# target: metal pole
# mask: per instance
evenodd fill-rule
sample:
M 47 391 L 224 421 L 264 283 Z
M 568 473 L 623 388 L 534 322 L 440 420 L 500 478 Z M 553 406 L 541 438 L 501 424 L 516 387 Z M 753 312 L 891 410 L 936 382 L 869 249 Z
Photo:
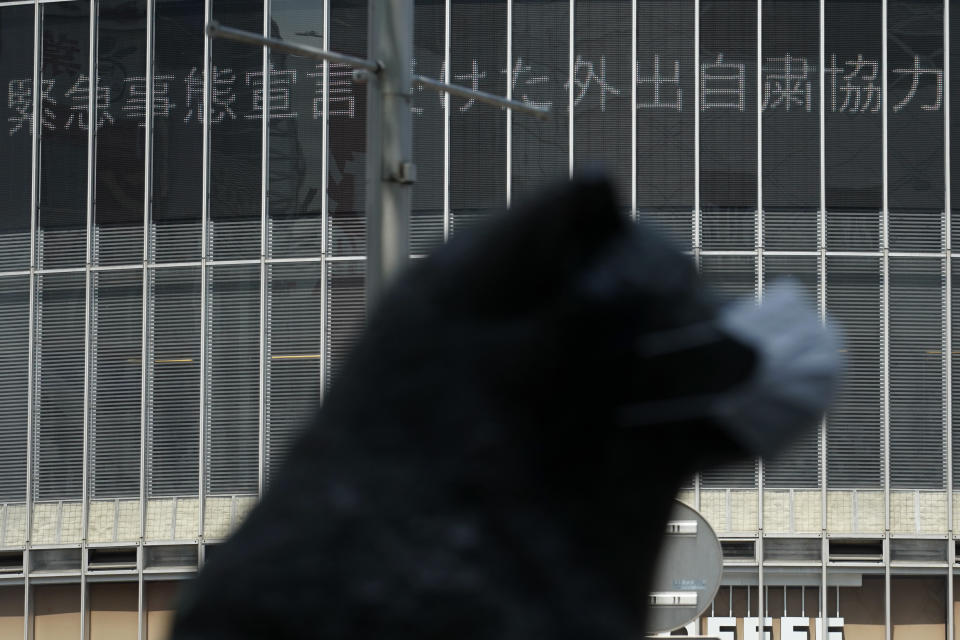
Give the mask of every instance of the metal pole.
M 367 225 L 367 249 L 366 284 L 368 309 L 375 307 L 384 290 L 409 259 L 409 222 L 412 190 L 411 186 L 415 179 L 415 167 L 412 161 L 412 128 L 410 108 L 411 67 L 413 52 L 413 0 L 368 0 L 369 31 L 368 36 L 369 58 L 381 66 L 380 73 L 368 74 L 366 197 Z M 389 65 L 383 66 L 378 61 L 389 61 Z

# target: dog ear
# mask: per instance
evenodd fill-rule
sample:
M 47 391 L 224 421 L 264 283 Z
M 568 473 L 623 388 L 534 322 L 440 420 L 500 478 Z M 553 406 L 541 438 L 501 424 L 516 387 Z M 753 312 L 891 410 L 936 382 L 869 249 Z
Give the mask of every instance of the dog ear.
M 534 201 L 519 205 L 484 227 L 457 237 L 429 258 L 418 276 L 427 278 L 422 284 L 436 287 L 436 293 L 463 310 L 473 313 L 515 313 L 542 306 L 543 302 L 569 286 L 570 280 L 604 249 L 611 240 L 626 233 L 631 222 L 618 210 L 612 186 L 603 178 L 583 178 L 558 184 Z

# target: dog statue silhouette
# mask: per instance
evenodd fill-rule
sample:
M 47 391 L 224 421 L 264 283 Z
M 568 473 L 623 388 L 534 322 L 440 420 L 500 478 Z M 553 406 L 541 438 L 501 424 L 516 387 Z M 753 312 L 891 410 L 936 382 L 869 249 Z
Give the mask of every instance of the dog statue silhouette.
M 764 304 L 719 305 L 698 279 L 694 263 L 642 223 L 634 223 L 619 211 L 610 185 L 601 178 L 565 183 L 414 262 L 385 295 L 320 408 L 258 506 L 184 590 L 172 635 L 177 640 L 271 638 L 470 640 L 628 639 L 643 636 L 648 587 L 671 502 L 678 487 L 696 470 L 745 457 L 772 454 L 817 421 L 829 401 L 838 371 L 836 340 L 788 285 L 767 291 Z

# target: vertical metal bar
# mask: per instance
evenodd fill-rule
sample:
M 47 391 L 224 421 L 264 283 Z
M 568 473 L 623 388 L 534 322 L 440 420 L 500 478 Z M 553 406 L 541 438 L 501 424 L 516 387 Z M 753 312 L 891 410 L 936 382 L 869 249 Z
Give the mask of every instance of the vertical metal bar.
M 138 559 L 137 566 L 137 585 L 138 613 L 137 640 L 146 640 L 147 635 L 145 608 L 145 584 L 143 571 L 145 562 L 145 548 L 142 544 L 137 547 L 137 555 Z
M 93 311 L 93 301 L 91 265 L 93 260 L 93 237 L 95 215 L 96 153 L 96 135 L 98 118 L 97 99 L 98 86 L 97 43 L 97 28 L 98 0 L 90 0 L 89 51 L 89 87 L 87 121 L 88 128 L 87 183 L 87 204 L 85 270 L 84 371 L 83 412 L 82 481 L 81 502 L 82 517 L 81 548 L 81 629 L 80 640 L 86 640 L 89 632 L 89 601 L 86 561 L 90 495 L 90 464 L 91 402 L 90 386 L 93 355 L 91 351 L 91 315 Z
M 953 453 L 951 428 L 952 420 L 952 290 L 952 231 L 951 154 L 950 133 L 951 129 L 950 106 L 950 0 L 944 0 L 944 70 L 943 74 L 944 108 L 944 173 L 945 177 L 944 214 L 945 300 L 945 343 L 944 351 L 947 356 L 945 365 L 946 407 L 947 488 L 948 496 L 947 506 L 948 522 L 948 532 L 953 533 L 953 507 L 952 500 L 953 468 L 952 461 Z
M 819 0 L 819 53 L 820 61 L 818 77 L 820 102 L 819 121 L 819 191 L 818 257 L 819 285 L 818 299 L 821 322 L 826 322 L 826 191 L 825 168 L 825 107 L 826 103 L 825 84 L 825 0 Z M 826 418 L 820 423 L 820 473 L 821 495 L 821 532 L 825 537 L 827 517 L 827 443 Z
M 695 94 L 694 115 L 694 202 L 692 222 L 692 249 L 695 266 L 698 273 L 702 273 L 700 238 L 700 113 L 701 106 L 700 88 L 700 0 L 694 0 L 694 90 Z M 695 497 L 697 511 L 701 508 L 701 494 L 702 476 L 701 472 L 697 472 L 695 480 Z M 634 144 L 634 181 L 636 182 L 636 144 Z M 732 587 L 728 587 L 728 592 L 730 596 L 730 608 L 732 611 Z M 636 46 L 636 34 L 637 24 L 635 18 L 634 23 L 634 46 Z M 634 96 L 638 77 L 635 70 L 633 81 L 634 87 Z M 634 97 L 634 124 L 636 122 L 636 97 Z M 728 513 L 727 518 L 728 527 L 730 521 Z M 636 196 L 636 183 L 633 196 Z M 726 504 L 729 508 L 729 499 Z
M 144 151 L 145 155 L 143 246 L 141 341 L 141 413 L 140 480 L 141 514 L 140 538 L 142 543 L 145 533 L 146 501 L 146 455 L 148 396 L 147 391 L 150 361 L 149 354 L 149 306 L 150 284 L 148 274 L 149 244 L 152 198 L 152 163 L 154 90 L 153 45 L 153 14 L 156 0 L 147 0 L 146 74 L 145 139 Z
M 29 640 L 33 637 L 32 628 L 32 594 L 30 582 L 31 559 L 30 555 L 33 513 L 34 413 L 34 399 L 37 392 L 36 385 L 35 365 L 37 284 L 37 250 L 39 170 L 38 163 L 39 154 L 40 112 L 42 105 L 42 80 L 40 76 L 40 66 L 42 45 L 41 17 L 39 0 L 34 0 L 32 92 L 31 133 L 30 240 L 28 307 L 28 357 L 27 368 L 28 382 L 27 405 L 27 450 L 25 488 L 25 547 L 23 556 L 24 594 L 23 610 L 24 614 L 23 639 Z
M 154 24 L 155 0 L 146 0 L 146 55 L 145 78 L 146 84 L 144 163 L 144 197 L 142 287 L 141 344 L 141 385 L 140 473 L 139 483 L 140 503 L 140 521 L 138 551 L 138 640 L 146 639 L 146 617 L 144 613 L 144 591 L 143 562 L 146 518 L 147 514 L 147 468 L 148 388 L 152 360 L 149 345 L 149 309 L 150 283 L 148 267 L 152 195 L 154 83 Z
M 569 173 L 568 177 L 572 180 L 574 173 L 574 90 L 575 66 L 575 6 L 576 0 L 569 0 L 569 48 L 568 52 L 569 56 L 568 101 L 568 169 Z
M 696 472 L 694 476 L 694 504 L 695 508 L 699 513 L 701 506 L 701 472 Z
M 756 0 L 757 22 L 756 45 L 756 62 L 757 66 L 756 87 L 757 94 L 756 101 L 757 150 L 756 169 L 757 174 L 756 187 L 756 195 L 757 207 L 755 224 L 757 261 L 758 295 L 758 300 L 762 302 L 763 292 L 763 264 L 762 255 L 764 242 L 763 233 L 763 168 L 762 164 L 763 152 L 763 128 L 762 124 L 763 104 L 762 38 L 763 28 L 762 22 L 763 12 L 763 0 Z
M 34 599 L 32 591 L 33 587 L 29 583 L 26 567 L 27 557 L 29 553 L 29 549 L 25 552 L 24 593 L 24 615 L 23 636 L 24 640 L 33 640 L 34 636 L 34 632 L 33 603 Z
M 506 9 L 507 13 L 506 22 L 506 100 L 512 100 L 513 74 L 512 30 L 513 10 L 513 0 L 506 0 Z M 512 110 L 506 108 L 506 208 L 510 209 L 512 198 Z
M 450 94 L 445 91 L 442 96 L 444 116 L 443 180 L 443 236 L 444 242 L 448 241 L 450 234 L 450 225 L 451 221 L 449 192 L 450 184 Z M 451 0 L 445 0 L 444 37 L 444 57 L 442 82 L 449 83 L 452 77 L 450 48 L 451 40 Z
M 86 579 L 86 562 L 84 558 L 81 576 L 80 595 L 81 614 L 80 618 L 81 622 L 81 640 L 85 640 L 90 637 L 90 606 L 89 583 Z
M 700 234 L 701 221 L 700 192 L 700 121 L 701 99 L 700 46 L 700 0 L 694 0 L 694 84 L 695 98 L 694 121 L 694 199 L 693 222 L 693 247 L 694 258 L 699 270 L 700 262 L 701 241 Z M 638 82 L 635 75 L 634 83 Z
M 321 304 L 320 325 L 321 347 L 319 394 L 322 402 L 326 389 L 327 353 L 326 349 L 327 341 L 327 310 L 328 306 L 327 285 L 328 228 L 329 214 L 328 182 L 329 160 L 329 63 L 325 59 L 322 63 L 322 81 L 323 85 L 322 106 L 322 178 L 321 253 L 323 260 L 321 264 Z M 322 5 L 323 32 L 322 43 L 324 48 L 329 49 L 330 43 L 329 17 L 330 11 L 329 0 L 323 0 Z
M 82 525 L 81 540 L 86 541 L 88 510 L 89 458 L 90 398 L 90 332 L 91 328 L 90 317 L 92 310 L 91 282 L 92 240 L 95 199 L 96 157 L 95 144 L 97 114 L 96 103 L 97 86 L 96 41 L 96 28 L 97 0 L 89 0 L 89 38 L 87 127 L 87 174 L 86 197 L 85 257 L 84 274 L 85 278 L 84 337 L 83 415 L 82 420 L 83 437 L 82 454 L 82 480 L 81 495 Z
M 262 497 L 265 487 L 267 393 L 266 395 L 268 358 L 266 333 L 267 329 L 267 267 L 266 260 L 268 256 L 269 210 L 270 133 L 269 129 L 270 117 L 270 47 L 262 47 L 262 74 L 262 95 L 261 184 L 261 241 L 260 256 L 259 329 L 258 404 L 258 471 L 257 475 L 258 497 Z M 263 0 L 263 37 L 271 37 L 271 0 Z
M 884 624 L 886 640 L 892 640 L 890 601 L 891 589 L 890 554 L 890 431 L 889 411 L 890 407 L 889 394 L 889 263 L 888 154 L 888 31 L 888 0 L 882 0 L 882 148 L 883 207 L 882 212 L 882 268 L 883 272 L 882 295 L 882 333 L 883 349 L 882 356 L 883 414 L 884 500 L 885 509 L 884 520 L 884 557 L 885 595 Z
M 375 308 L 385 288 L 409 260 L 409 221 L 412 190 L 405 169 L 412 166 L 412 135 L 410 77 L 413 52 L 413 0 L 368 0 L 369 32 L 368 38 L 369 58 L 387 63 L 379 73 L 369 75 L 367 121 L 367 250 L 366 273 L 367 309 Z
M 204 37 L 203 109 L 202 172 L 201 237 L 202 247 L 201 251 L 200 368 L 200 401 L 198 455 L 198 516 L 197 531 L 202 553 L 205 524 L 206 462 L 207 396 L 207 379 L 209 364 L 207 354 L 209 336 L 207 324 L 208 310 L 208 275 L 210 182 L 211 106 L 212 38 Z M 209 24 L 212 19 L 212 0 L 204 0 L 204 24 Z
M 883 439 L 885 507 L 885 533 L 889 534 L 890 524 L 889 509 L 890 505 L 889 458 L 889 358 L 889 240 L 888 185 L 888 152 L 887 75 L 887 0 L 883 0 L 882 7 L 883 14 L 882 21 L 882 100 L 883 104 L 882 117 L 882 172 L 883 190 L 881 246 L 883 279 L 882 300 L 883 309 L 882 313 L 883 367 L 882 375 L 883 393 Z
M 884 583 L 884 622 L 885 636 L 887 640 L 892 640 L 891 603 L 891 578 L 890 555 L 890 538 L 888 534 L 883 540 Z
M 944 357 L 946 472 L 945 483 L 947 506 L 947 556 L 948 562 L 946 574 L 947 626 L 946 635 L 949 640 L 953 640 L 955 632 L 953 569 L 956 563 L 953 518 L 953 491 L 952 392 L 952 277 L 951 236 L 952 232 L 950 116 L 950 0 L 944 0 L 943 15 L 943 45 L 944 67 L 943 71 L 944 111 L 944 242 L 943 246 L 944 256 L 944 321 L 945 331 L 943 352 Z
M 757 21 L 756 48 L 757 75 L 756 79 L 757 99 L 756 105 L 757 111 L 757 176 L 756 248 L 757 301 L 762 303 L 764 282 L 763 275 L 763 241 L 762 158 L 762 122 L 763 104 L 762 95 L 763 75 L 762 68 L 763 0 L 756 0 Z M 764 477 L 764 459 L 757 458 L 757 472 L 758 538 L 757 543 L 758 565 L 758 615 L 759 637 L 765 640 L 763 611 L 765 598 L 763 557 Z
M 826 321 L 826 193 L 825 168 L 825 112 L 826 108 L 825 79 L 825 60 L 826 56 L 825 31 L 825 0 L 819 0 L 819 53 L 820 63 L 818 73 L 820 103 L 819 118 L 819 235 L 818 240 L 819 258 L 819 310 L 822 323 Z M 827 536 L 828 511 L 827 504 L 828 493 L 827 456 L 827 422 L 825 416 L 820 422 L 820 451 L 819 455 L 821 498 L 821 549 L 820 612 L 826 611 L 827 565 L 829 554 L 829 544 Z M 828 625 L 826 615 L 820 615 L 819 626 L 820 639 L 827 640 Z
M 631 104 L 630 112 L 631 116 L 631 194 L 630 215 L 635 220 L 638 214 L 637 197 L 637 81 L 638 74 L 637 45 L 638 32 L 637 15 L 637 0 L 632 0 L 631 7 L 632 14 L 631 25 Z

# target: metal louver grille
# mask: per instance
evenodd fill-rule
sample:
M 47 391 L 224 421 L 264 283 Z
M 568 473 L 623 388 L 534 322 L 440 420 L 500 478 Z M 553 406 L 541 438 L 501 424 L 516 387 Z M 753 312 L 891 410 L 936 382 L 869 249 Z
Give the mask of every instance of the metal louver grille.
M 365 320 L 365 305 L 364 282 L 365 262 L 336 262 L 328 265 L 327 284 L 327 306 L 326 349 L 326 386 L 330 385 L 349 354 L 352 347 L 362 331 Z
M 514 99 L 551 108 L 551 118 L 546 123 L 527 117 L 512 117 L 511 130 L 511 184 L 512 202 L 520 202 L 527 197 L 533 197 L 540 189 L 569 176 L 569 158 L 568 154 L 569 124 L 568 91 L 563 88 L 570 82 L 545 82 L 546 78 L 565 79 L 569 77 L 569 3 L 564 0 L 513 0 L 511 32 L 512 40 L 511 80 Z
M 327 250 L 330 255 L 343 256 L 363 256 L 366 252 L 365 182 L 366 178 L 365 161 L 367 99 L 366 90 L 341 91 L 352 86 L 351 69 L 345 65 L 333 63 L 327 66 L 331 93 L 328 106 L 329 123 L 328 166 L 328 185 Z M 363 0 L 329 0 L 329 11 L 330 35 L 329 45 L 332 50 L 361 57 L 367 57 L 367 2 Z
M 820 443 L 819 428 L 810 428 L 781 453 L 773 458 L 764 460 L 764 484 L 769 487 L 804 488 L 820 486 Z M 764 256 L 764 288 L 788 278 L 799 287 L 806 303 L 814 310 L 818 307 L 820 287 L 817 256 Z
M 700 63 L 701 80 L 698 99 L 700 111 L 700 189 L 704 248 L 727 249 L 750 249 L 755 246 L 751 211 L 757 209 L 757 115 L 756 82 L 745 80 L 757 78 L 757 3 L 741 0 L 712 1 L 704 0 L 700 5 Z M 725 75 L 745 79 L 733 95 L 714 93 L 711 79 Z M 739 215 L 723 215 L 718 212 L 744 212 Z
M 827 481 L 830 488 L 874 488 L 882 486 L 882 421 L 881 296 L 882 278 L 879 257 L 827 256 L 826 316 L 841 332 L 845 362 L 843 379 L 835 401 L 827 416 Z
M 754 256 L 704 255 L 701 259 L 701 275 L 704 281 L 721 301 L 728 302 L 750 298 L 755 295 L 756 283 L 756 264 Z M 702 483 L 704 487 L 755 487 L 757 483 L 757 460 L 747 460 L 715 468 L 702 472 Z
M 616 187 L 619 206 L 626 208 L 631 204 L 632 147 L 630 137 L 622 134 L 630 130 L 633 111 L 631 104 L 632 46 L 632 7 L 630 3 L 602 0 L 574 0 L 575 62 L 574 125 L 574 153 L 575 171 L 579 172 L 599 165 L 604 166 Z M 680 183 L 692 185 L 692 171 L 683 172 L 668 164 L 668 173 L 680 174 Z M 688 213 L 686 227 L 687 246 L 689 244 L 690 228 Z M 589 85 L 595 76 L 604 84 Z M 680 144 L 676 136 L 670 136 L 669 143 Z M 686 13 L 692 17 L 692 10 L 684 6 Z M 638 180 L 645 174 L 638 169 Z M 667 21 L 662 21 L 656 26 L 663 27 Z M 687 4 L 672 0 L 671 4 Z M 642 154 L 642 158 L 649 158 L 649 154 Z M 692 132 L 689 136 L 692 149 Z M 692 153 L 689 161 L 692 168 Z
M 704 211 L 701 217 L 701 241 L 704 249 L 713 251 L 740 250 L 753 250 L 756 245 L 756 212 Z
M 149 497 L 194 495 L 198 494 L 200 392 L 200 336 L 201 272 L 197 269 L 151 269 L 150 330 L 148 341 L 149 375 L 148 379 L 147 450 L 147 492 Z
M 944 163 L 945 121 L 942 116 L 941 87 L 916 88 L 903 76 L 903 70 L 915 66 L 927 69 L 944 69 L 944 2 L 940 0 L 886 0 L 888 24 L 886 72 L 888 83 L 888 114 L 887 127 L 887 193 L 890 212 L 890 248 L 901 251 L 939 251 L 943 245 L 945 181 Z M 905 88 L 914 90 L 910 100 L 899 98 Z
M 942 260 L 938 257 L 927 258 L 891 257 L 889 267 L 890 289 L 889 297 L 890 395 L 890 483 L 895 488 L 943 488 L 945 479 L 944 361 L 943 356 L 944 315 L 942 299 L 944 282 Z
M 695 159 L 694 120 L 698 102 L 694 85 L 695 71 L 695 3 L 690 0 L 642 0 L 636 3 L 637 18 L 636 141 L 636 198 L 638 210 L 646 213 L 663 232 L 683 250 L 691 249 L 692 241 L 695 179 L 694 171 Z M 617 3 L 624 14 L 619 23 L 627 29 L 631 26 L 632 19 L 630 3 Z M 630 95 L 630 76 L 624 78 L 621 95 Z M 603 51 L 608 46 L 604 41 L 596 44 Z M 613 135 L 623 140 L 622 129 Z M 629 65 L 629 58 L 623 63 Z
M 209 267 L 208 291 L 209 307 L 206 330 L 208 334 L 206 459 L 207 465 L 206 490 L 212 494 L 235 493 L 256 493 L 258 486 L 260 276 L 258 264 L 237 266 Z
M 269 256 L 276 257 L 316 256 L 322 253 L 322 211 L 324 198 L 323 151 L 324 126 L 322 99 L 318 99 L 323 89 L 323 64 L 318 61 L 274 50 L 269 52 L 271 92 L 284 91 L 285 100 L 271 100 L 270 105 L 268 173 Z M 321 3 L 310 0 L 284 0 L 269 2 L 272 37 L 316 47 L 323 47 L 325 12 Z M 296 91 L 291 88 L 303 82 L 315 91 Z
M 256 90 L 263 87 L 263 50 L 227 40 L 216 40 L 211 43 L 212 71 L 216 79 L 232 89 L 229 104 L 212 103 L 211 121 L 217 125 L 211 128 L 209 143 L 209 209 L 208 254 L 220 259 L 258 258 L 261 253 L 262 140 L 263 130 L 262 118 L 256 114 L 237 117 L 242 105 L 255 105 Z M 258 33 L 263 32 L 263 0 L 231 0 L 213 3 L 213 18 L 229 26 Z
M 37 390 L 35 397 L 34 420 L 35 438 L 33 456 L 34 498 L 38 500 L 55 499 L 79 499 L 82 495 L 84 375 L 85 279 L 84 273 L 68 273 L 37 276 L 37 301 L 36 318 L 38 338 L 35 347 L 35 371 Z
M 951 382 L 952 386 L 952 393 L 951 397 L 953 421 L 951 425 L 954 452 L 960 451 L 960 420 L 956 419 L 960 414 L 960 373 L 960 322 L 960 281 L 960 261 L 955 260 L 951 262 L 951 276 L 952 286 L 951 307 L 952 341 L 950 359 L 952 370 Z M 960 455 L 953 455 L 953 489 L 960 487 Z
M 432 92 L 414 89 L 412 103 L 412 151 L 418 177 L 417 188 L 413 189 L 410 228 L 410 253 L 416 255 L 426 253 L 442 243 L 444 238 L 444 118 L 443 97 Z M 445 3 L 438 0 L 416 0 L 414 4 L 414 72 L 439 79 L 444 72 L 445 34 Z
M 881 97 L 876 85 L 868 85 L 875 89 L 865 93 L 858 109 L 851 109 L 843 100 L 843 93 L 831 90 L 824 98 L 824 149 L 827 246 L 833 250 L 877 250 L 879 246 L 881 211 L 883 200 L 883 133 Z M 863 60 L 878 72 L 871 77 L 880 80 L 883 41 L 882 26 L 884 6 L 881 0 L 866 0 L 858 2 L 828 2 L 824 4 L 826 57 L 824 61 L 831 68 L 847 68 L 847 61 Z
M 88 131 L 86 111 L 77 117 L 76 126 L 39 127 L 38 192 L 38 209 L 36 213 L 37 249 L 36 263 L 46 269 L 84 266 L 86 262 L 87 240 L 86 233 L 87 211 Z M 51 87 L 49 98 L 52 104 L 61 105 L 61 118 L 66 117 L 70 97 L 75 94 L 87 95 L 89 84 L 89 5 L 79 2 L 59 2 L 41 4 L 43 35 L 41 57 L 41 81 Z
M 321 363 L 322 335 L 321 331 L 322 265 L 318 263 L 301 264 L 277 264 L 269 266 L 267 345 L 268 361 L 265 464 L 268 478 L 276 472 L 296 438 L 307 425 L 308 416 L 315 405 L 322 384 Z
M 142 270 L 94 272 L 91 296 L 91 367 L 89 384 L 91 401 L 90 440 L 90 493 L 93 498 L 138 496 L 140 471 L 142 303 Z
M 943 243 L 945 218 L 942 210 L 925 210 L 911 211 L 891 211 L 889 215 L 890 239 L 890 249 L 896 251 L 921 251 L 925 252 L 940 251 Z
M 486 216 L 502 210 L 506 202 L 506 116 L 503 111 L 476 102 L 450 96 L 449 198 L 452 232 L 458 233 L 471 227 Z M 477 81 L 476 88 L 499 95 L 506 94 L 507 75 L 493 71 L 508 68 L 506 55 L 507 1 L 473 2 L 465 0 L 452 0 L 450 4 L 451 81 L 459 83 Z M 477 154 L 478 149 L 485 150 L 482 155 Z
M 748 460 L 747 461 L 729 464 L 720 467 L 710 468 L 701 473 L 702 486 L 706 488 L 752 488 L 757 486 L 757 460 Z
M 819 239 L 819 214 L 816 210 L 783 212 L 765 210 L 763 214 L 763 244 L 765 250 L 776 251 L 811 251 L 818 249 Z
M 198 109 L 186 109 L 181 118 L 167 117 L 161 102 L 152 109 L 153 123 L 151 217 L 150 229 L 152 258 L 159 262 L 174 262 L 198 259 L 201 253 L 201 227 L 202 177 L 204 173 L 202 165 L 202 129 L 197 122 L 201 114 Z M 158 0 L 154 5 L 154 78 L 182 78 L 185 85 L 203 73 L 204 13 L 203 3 L 185 2 L 181 0 Z
M 831 211 L 826 212 L 826 242 L 829 249 L 835 251 L 878 251 L 881 225 L 880 211 Z
M 803 80 L 790 86 L 797 90 L 786 96 L 777 92 L 774 78 L 783 73 L 797 73 L 806 79 L 814 79 L 820 66 L 819 41 L 819 3 L 787 0 L 763 0 L 761 39 L 763 65 L 762 154 L 761 158 L 763 209 L 794 213 L 792 219 L 775 215 L 764 229 L 764 245 L 769 248 L 769 240 L 793 236 L 810 248 L 816 248 L 816 225 L 820 191 L 819 159 L 820 127 L 820 96 L 813 82 Z
M 752 255 L 702 255 L 701 260 L 701 276 L 704 282 L 721 302 L 728 303 L 756 296 L 756 258 Z
M 95 171 L 95 206 L 93 210 L 93 261 L 100 265 L 137 264 L 144 260 L 143 227 L 143 197 L 145 181 L 144 165 L 145 109 L 132 118 L 128 109 L 125 117 L 115 117 L 116 107 L 103 101 L 97 106 L 98 118 L 106 124 L 97 132 L 96 155 L 91 170 Z M 106 91 L 114 101 L 124 100 L 129 108 L 134 78 L 145 78 L 147 0 L 100 0 L 98 9 L 97 63 L 98 91 Z
M 3 215 L 0 219 L 0 268 L 7 270 L 26 268 L 30 263 L 31 193 L 25 186 L 31 183 L 32 126 L 21 111 L 19 115 L 13 108 L 21 98 L 26 102 L 31 99 L 24 95 L 28 78 L 32 78 L 34 41 L 33 30 L 33 7 L 21 5 L 6 5 L 0 16 L 0 74 L 0 86 L 7 88 L 8 126 L 4 142 L 0 149 L 0 202 L 4 203 Z
M 0 363 L 0 441 L 3 445 L 0 449 L 0 502 L 25 500 L 26 487 L 28 379 L 29 321 L 29 278 L 25 276 L 0 278 Z

